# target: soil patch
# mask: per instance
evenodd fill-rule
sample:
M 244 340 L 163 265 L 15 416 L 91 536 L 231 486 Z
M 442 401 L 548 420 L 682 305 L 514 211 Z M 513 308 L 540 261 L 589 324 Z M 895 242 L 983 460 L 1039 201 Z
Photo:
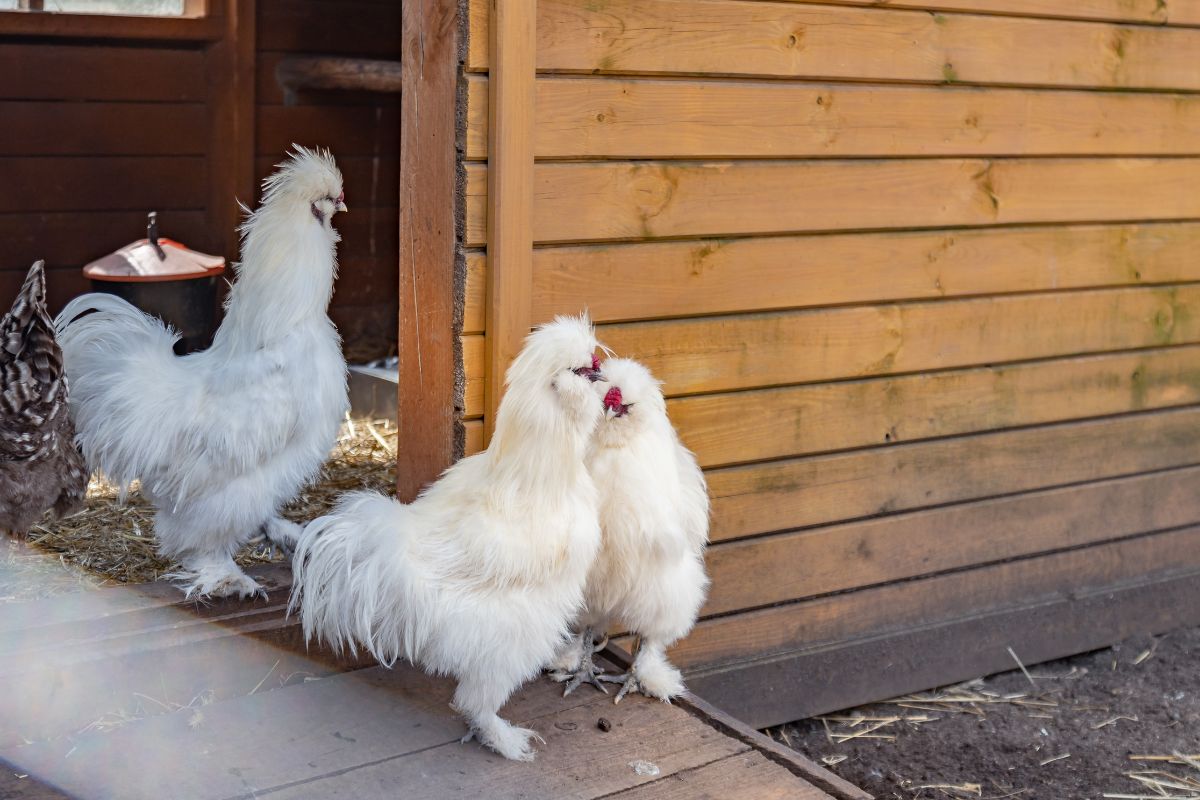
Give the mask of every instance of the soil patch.
M 1200 628 L 1156 637 L 1139 637 L 1103 650 L 1027 668 L 1028 675 L 1019 669 L 967 683 L 773 728 L 767 732 L 880 799 L 1017 798 L 1024 800 L 1071 800 L 1200 798 L 1200 637 Z

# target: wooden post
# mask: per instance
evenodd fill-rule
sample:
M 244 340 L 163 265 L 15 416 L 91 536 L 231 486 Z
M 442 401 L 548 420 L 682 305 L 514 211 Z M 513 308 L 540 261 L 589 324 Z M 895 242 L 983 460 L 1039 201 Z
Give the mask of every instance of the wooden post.
M 255 200 L 254 151 L 256 40 L 256 0 L 226 0 L 209 4 L 210 13 L 221 15 L 221 37 L 207 48 L 205 57 L 210 115 L 209 146 L 210 189 L 208 207 L 209 229 L 215 233 L 214 247 L 228 259 L 237 259 L 239 242 L 236 229 L 242 220 L 238 200 L 252 206 Z
M 459 9 L 457 0 L 407 0 L 403 5 L 400 175 L 399 302 L 398 363 L 399 376 L 398 417 L 397 497 L 408 502 L 453 461 L 456 436 L 455 381 L 457 331 L 454 320 L 458 159 L 456 145 L 459 50 Z
M 486 324 L 487 352 L 485 391 L 485 441 L 490 440 L 503 391 L 505 370 L 519 350 L 531 324 L 533 234 L 532 229 L 534 164 L 533 139 L 536 67 L 536 0 L 490 0 L 490 44 L 488 185 L 487 282 Z

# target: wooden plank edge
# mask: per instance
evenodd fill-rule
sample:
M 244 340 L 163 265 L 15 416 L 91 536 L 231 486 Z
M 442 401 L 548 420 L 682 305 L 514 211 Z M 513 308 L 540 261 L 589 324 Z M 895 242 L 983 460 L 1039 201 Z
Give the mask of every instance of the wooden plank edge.
M 784 747 L 748 725 L 713 705 L 692 691 L 686 691 L 672 700 L 675 704 L 724 735 L 742 742 L 757 751 L 769 760 L 783 767 L 793 774 L 840 800 L 872 800 L 870 795 L 815 763 L 797 751 Z M 628 670 L 632 663 L 632 655 L 611 640 L 602 654 L 623 670 Z
M 728 708 L 753 725 L 765 727 L 1013 669 L 1014 663 L 1006 648 L 1011 647 L 1028 666 L 1108 646 L 1137 633 L 1159 634 L 1179 628 L 1200 625 L 1200 571 L 1130 585 L 1105 587 L 1077 593 L 1066 599 L 923 626 L 876 637 L 866 637 L 809 652 L 795 652 L 769 660 L 727 665 L 710 671 L 700 670 L 688 676 L 692 691 Z M 952 647 L 954 658 L 944 658 Z

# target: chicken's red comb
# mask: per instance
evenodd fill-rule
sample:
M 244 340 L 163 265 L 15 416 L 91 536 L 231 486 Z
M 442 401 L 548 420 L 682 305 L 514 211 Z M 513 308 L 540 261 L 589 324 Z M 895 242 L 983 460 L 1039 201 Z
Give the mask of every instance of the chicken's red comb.
M 597 356 L 593 353 L 592 360 L 592 369 L 599 372 L 600 366 L 600 362 Z
M 609 389 L 604 398 L 604 404 L 605 408 L 616 411 L 619 411 L 622 405 L 622 393 L 619 387 L 614 386 Z

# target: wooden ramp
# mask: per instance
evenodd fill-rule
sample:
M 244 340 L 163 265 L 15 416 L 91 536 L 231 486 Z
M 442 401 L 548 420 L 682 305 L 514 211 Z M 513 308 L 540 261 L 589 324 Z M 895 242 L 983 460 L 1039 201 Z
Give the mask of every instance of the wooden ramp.
M 181 604 L 175 590 L 161 585 L 91 591 L 52 599 L 0 605 L 0 759 L 8 763 L 0 776 L 0 798 L 185 798 L 195 800 L 246 798 L 752 798 L 867 798 L 864 793 L 691 696 L 670 706 L 635 695 L 618 705 L 586 686 L 565 700 L 559 687 L 543 679 L 524 686 L 501 713 L 536 730 L 545 740 L 533 764 L 510 763 L 474 744 L 459 743 L 466 729 L 448 706 L 453 684 L 410 668 L 386 669 L 305 650 L 291 621 L 284 619 L 288 573 L 277 567 L 258 573 L 273 588 L 268 602 Z

